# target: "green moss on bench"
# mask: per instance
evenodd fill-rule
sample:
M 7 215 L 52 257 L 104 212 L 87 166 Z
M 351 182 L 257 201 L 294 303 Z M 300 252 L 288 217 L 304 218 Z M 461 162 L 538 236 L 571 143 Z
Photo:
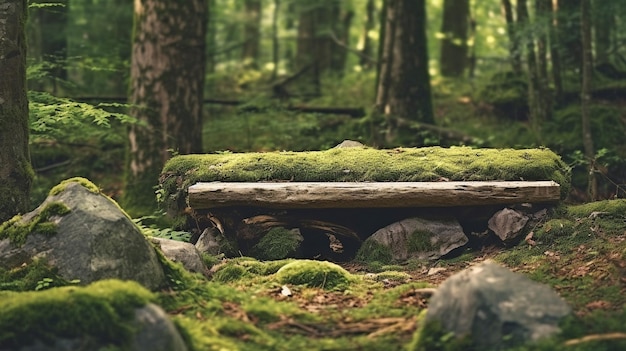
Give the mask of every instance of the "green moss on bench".
M 569 168 L 556 154 L 546 148 L 517 150 L 511 149 L 475 149 L 468 147 L 443 148 L 439 147 L 417 148 L 401 148 L 389 150 L 382 150 L 358 148 L 340 148 L 323 151 L 250 153 L 228 153 L 197 155 L 185 155 L 172 158 L 165 166 L 161 176 L 162 195 L 164 201 L 180 200 L 187 187 L 198 182 L 221 181 L 226 182 L 294 181 L 341 182 L 355 181 L 400 182 L 436 181 L 444 179 L 452 181 L 525 180 L 553 180 L 561 185 L 562 198 L 568 193 L 570 184 Z

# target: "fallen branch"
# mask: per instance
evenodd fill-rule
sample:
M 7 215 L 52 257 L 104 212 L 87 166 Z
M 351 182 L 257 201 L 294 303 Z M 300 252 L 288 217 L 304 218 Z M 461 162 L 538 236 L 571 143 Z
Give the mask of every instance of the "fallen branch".
M 573 346 L 578 345 L 584 343 L 595 341 L 613 340 L 622 339 L 626 339 L 626 333 L 608 333 L 606 334 L 599 334 L 589 335 L 581 338 L 568 340 L 563 344 L 566 346 Z

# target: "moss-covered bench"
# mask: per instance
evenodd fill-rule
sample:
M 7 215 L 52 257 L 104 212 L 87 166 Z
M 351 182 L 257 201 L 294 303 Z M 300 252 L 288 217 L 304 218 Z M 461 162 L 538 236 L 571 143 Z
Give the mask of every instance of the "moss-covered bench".
M 467 147 L 442 148 L 438 147 L 382 150 L 358 148 L 340 148 L 323 151 L 189 155 L 174 157 L 165 166 L 161 178 L 164 199 L 176 207 L 188 205 L 195 209 L 205 209 L 228 206 L 248 206 L 298 208 L 407 207 L 449 206 L 530 202 L 553 202 L 565 197 L 569 189 L 569 169 L 557 155 L 547 149 L 504 150 L 492 149 L 474 149 Z
M 547 149 L 476 149 L 468 147 L 452 147 L 404 148 L 381 150 L 364 147 L 353 147 L 307 152 L 227 153 L 177 156 L 171 159 L 164 168 L 160 179 L 161 188 L 160 195 L 170 213 L 192 213 L 195 223 L 189 227 L 200 228 L 217 224 L 222 230 L 235 232 L 239 239 L 256 237 L 245 225 L 262 226 L 252 232 L 262 232 L 276 226 L 290 226 L 295 221 L 302 228 L 303 217 L 307 217 L 307 225 L 344 236 L 363 236 L 370 228 L 363 233 L 359 224 L 352 224 L 357 216 L 360 223 L 371 221 L 373 217 L 401 217 L 401 209 L 487 205 L 503 206 L 520 203 L 554 203 L 566 197 L 570 187 L 569 169 L 559 156 Z M 370 212 L 378 209 L 387 209 L 384 214 Z

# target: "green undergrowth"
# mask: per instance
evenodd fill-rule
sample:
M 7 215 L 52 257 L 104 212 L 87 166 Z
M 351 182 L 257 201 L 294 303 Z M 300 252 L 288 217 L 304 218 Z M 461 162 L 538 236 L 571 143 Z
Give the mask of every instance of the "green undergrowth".
M 8 269 L 0 267 L 0 290 L 17 291 L 26 291 L 41 290 L 48 288 L 70 285 L 72 282 L 66 280 L 58 275 L 56 269 L 46 264 L 44 260 L 35 260 L 27 264 L 22 265 L 16 268 Z
M 210 278 L 186 272 L 180 264 L 168 261 L 161 256 L 169 286 L 145 297 L 164 308 L 178 327 L 191 350 L 351 350 L 355 349 L 370 350 L 471 350 L 471 341 L 454 339 L 451 335 L 433 327 L 422 325 L 425 308 L 420 289 L 433 287 L 426 282 L 415 280 L 415 272 L 423 269 L 423 261 L 389 264 L 380 262 L 368 265 L 366 270 L 351 274 L 343 268 L 330 262 L 288 259 L 272 261 L 262 261 L 247 257 L 228 259 L 207 257 L 212 273 Z M 551 285 L 573 308 L 576 314 L 561 323 L 562 334 L 537 344 L 511 350 L 611 350 L 624 348 L 624 340 L 594 341 L 576 341 L 588 335 L 626 332 L 626 298 L 623 292 L 623 280 L 626 263 L 626 238 L 623 199 L 577 206 L 565 206 L 552 210 L 547 218 L 532 228 L 534 245 L 523 241 L 515 247 L 504 249 L 495 256 L 496 260 L 534 280 Z M 0 272 L 0 286 L 7 290 L 32 290 L 45 278 L 56 279 L 54 272 L 41 263 L 32 263 L 23 268 Z M 464 268 L 480 255 L 473 252 L 465 252 L 458 257 L 440 260 L 432 265 L 452 270 L 457 264 Z M 124 318 L 118 320 L 102 332 L 105 338 L 114 333 L 125 336 Z M 0 304 L 14 299 L 16 293 L 1 292 Z M 61 289 L 53 288 L 48 291 L 83 291 L 74 286 Z M 104 303 L 115 303 L 105 297 L 94 309 Z M 573 341 L 575 345 L 564 347 L 565 343 Z M 52 316 L 60 316 L 56 312 L 48 312 Z M 87 322 L 83 328 L 92 328 Z

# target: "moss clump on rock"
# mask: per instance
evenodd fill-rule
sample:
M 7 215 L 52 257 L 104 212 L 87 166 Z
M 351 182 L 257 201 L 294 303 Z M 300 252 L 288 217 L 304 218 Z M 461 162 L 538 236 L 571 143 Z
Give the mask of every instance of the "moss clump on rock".
M 297 260 L 286 265 L 279 269 L 276 274 L 277 281 L 284 284 L 304 285 L 310 287 L 315 287 L 330 290 L 342 290 L 346 289 L 354 278 L 348 271 L 336 264 L 325 261 L 303 260 Z
M 355 258 L 356 261 L 371 263 L 378 262 L 382 264 L 387 264 L 391 263 L 393 259 L 392 252 L 390 248 L 374 240 L 366 240 L 361 246 L 358 251 Z
M 70 184 L 74 183 L 78 183 L 93 193 L 97 194 L 100 193 L 100 189 L 94 184 L 86 178 L 78 177 L 74 177 L 63 181 L 57 185 L 52 188 L 49 193 L 49 196 L 57 195 L 63 191 Z
M 37 340 L 44 342 L 60 337 L 69 339 L 76 338 L 93 338 L 97 345 L 109 345 L 115 347 L 128 347 L 133 333 L 132 324 L 135 309 L 145 305 L 155 297 L 137 282 L 112 280 L 103 280 L 84 287 L 67 287 L 55 288 L 39 292 L 0 292 L 0 345 L 8 349 L 18 349 Z
M 252 248 L 252 251 L 257 258 L 264 260 L 279 260 L 295 255 L 303 239 L 301 235 L 298 232 L 281 227 L 275 227 L 262 237 L 260 241 Z
M 57 269 L 48 265 L 42 260 L 33 260 L 32 262 L 13 269 L 5 269 L 0 266 L 0 290 L 21 291 L 29 291 L 36 290 L 38 286 L 44 279 L 48 279 L 47 287 L 63 286 L 71 284 L 69 282 L 57 274 Z
M 16 216 L 0 225 L 0 240 L 8 238 L 12 244 L 19 246 L 23 245 L 26 241 L 27 237 L 30 233 L 38 233 L 46 235 L 54 235 L 56 232 L 56 223 L 49 221 L 52 217 L 65 215 L 71 211 L 67 206 L 60 202 L 49 202 L 40 210 L 39 214 L 27 220 L 21 216 Z
M 428 252 L 434 250 L 434 247 L 432 241 L 434 234 L 428 231 L 424 230 L 416 229 L 409 237 L 407 243 L 408 247 L 408 252 L 412 253 L 419 252 Z

